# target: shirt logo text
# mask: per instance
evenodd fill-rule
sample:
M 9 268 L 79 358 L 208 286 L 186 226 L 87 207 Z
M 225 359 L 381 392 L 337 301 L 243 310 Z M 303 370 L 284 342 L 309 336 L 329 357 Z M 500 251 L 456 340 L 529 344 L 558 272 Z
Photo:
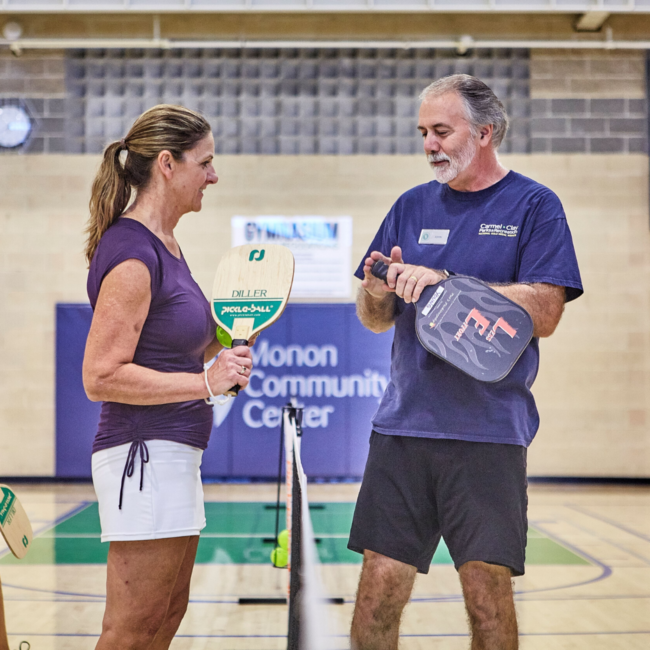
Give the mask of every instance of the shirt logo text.
M 518 226 L 514 225 L 492 224 L 481 223 L 478 234 L 481 235 L 492 235 L 508 237 L 516 237 L 518 233 Z

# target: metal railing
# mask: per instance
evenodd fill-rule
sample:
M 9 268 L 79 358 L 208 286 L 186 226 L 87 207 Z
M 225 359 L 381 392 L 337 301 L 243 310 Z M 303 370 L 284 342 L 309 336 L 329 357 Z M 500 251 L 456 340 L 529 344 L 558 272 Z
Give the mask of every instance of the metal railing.
M 615 13 L 650 13 L 650 0 L 426 0 L 161 0 L 157 1 L 147 0 L 0 0 L 0 12 L 29 12 L 42 13 L 59 12 L 90 13 L 122 12 L 155 13 L 180 12 L 347 12 L 430 12 L 434 11 L 451 13 L 466 12 L 512 12 L 523 13 L 532 12 L 577 13 L 604 11 Z
M 212 40 L 138 39 L 77 38 L 69 39 L 19 39 L 11 41 L 0 38 L 0 46 L 9 47 L 17 54 L 24 50 L 39 49 L 194 49 L 202 48 L 236 49 L 280 49 L 287 48 L 308 49 L 319 48 L 336 49 L 341 48 L 370 49 L 409 49 L 418 48 L 441 49 L 454 49 L 461 55 L 474 48 L 551 49 L 610 50 L 650 50 L 650 40 L 615 40 L 611 38 L 586 38 L 570 40 L 537 40 L 475 39 L 467 36 L 458 39 L 410 41 L 404 40 L 232 40 Z

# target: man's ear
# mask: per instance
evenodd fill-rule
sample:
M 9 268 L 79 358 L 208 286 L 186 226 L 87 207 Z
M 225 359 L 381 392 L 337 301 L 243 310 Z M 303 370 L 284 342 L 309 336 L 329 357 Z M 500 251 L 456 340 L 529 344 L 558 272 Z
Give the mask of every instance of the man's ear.
M 481 127 L 479 132 L 480 136 L 480 143 L 479 141 L 480 146 L 487 146 L 491 141 L 493 133 L 493 125 L 486 125 Z

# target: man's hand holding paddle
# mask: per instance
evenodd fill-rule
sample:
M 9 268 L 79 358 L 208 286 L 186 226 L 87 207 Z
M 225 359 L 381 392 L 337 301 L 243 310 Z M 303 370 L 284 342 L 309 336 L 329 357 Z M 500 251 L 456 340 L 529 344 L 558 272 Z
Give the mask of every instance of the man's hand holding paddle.
M 385 284 L 384 297 L 391 292 L 403 299 L 405 303 L 416 303 L 415 328 L 419 341 L 426 350 L 479 381 L 499 381 L 508 374 L 528 344 L 533 334 L 533 320 L 524 309 L 480 280 L 464 276 L 453 276 L 421 266 L 404 264 L 401 258 L 401 248 L 396 246 L 391 251 L 391 257 L 387 258 L 374 250 L 364 262 L 365 279 L 361 283 L 367 293 L 375 298 L 374 312 L 361 302 L 358 306 L 367 324 L 374 324 L 369 316 L 373 315 L 378 325 L 373 331 L 386 331 L 381 326 L 394 320 L 394 300 L 385 300 L 370 291 L 378 289 L 371 276 Z
M 382 298 L 387 293 L 393 292 L 407 303 L 416 302 L 426 286 L 435 285 L 446 277 L 441 273 L 423 266 L 417 266 L 404 263 L 400 246 L 393 246 L 390 258 L 377 251 L 373 251 L 370 257 L 366 258 L 364 268 L 365 278 L 362 282 L 363 288 L 371 295 L 376 298 Z M 381 261 L 388 265 L 386 281 L 372 275 L 372 268 L 377 261 Z

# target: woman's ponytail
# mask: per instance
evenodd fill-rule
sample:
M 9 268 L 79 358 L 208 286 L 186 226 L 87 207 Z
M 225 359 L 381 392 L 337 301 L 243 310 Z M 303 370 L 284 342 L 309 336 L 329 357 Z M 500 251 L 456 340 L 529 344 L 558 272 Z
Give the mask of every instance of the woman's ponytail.
M 90 203 L 89 202 L 90 216 L 86 232 L 88 236 L 85 251 L 86 261 L 90 264 L 100 240 L 104 233 L 123 212 L 127 206 L 131 195 L 131 187 L 125 176 L 125 171 L 120 162 L 120 152 L 125 148 L 124 141 L 119 141 L 111 144 L 105 149 L 102 162 L 98 172 L 93 182 Z

